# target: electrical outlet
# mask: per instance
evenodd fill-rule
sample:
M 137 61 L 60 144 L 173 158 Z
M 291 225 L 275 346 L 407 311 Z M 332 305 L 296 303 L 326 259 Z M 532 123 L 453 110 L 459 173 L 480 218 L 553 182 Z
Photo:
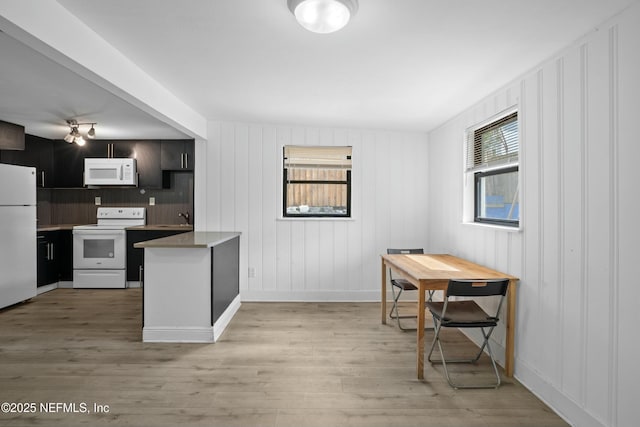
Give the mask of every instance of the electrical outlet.
M 150 197 L 149 200 L 149 204 L 150 206 L 154 206 L 155 204 L 155 197 Z
M 101 197 L 97 196 L 95 198 L 95 204 L 96 206 L 100 206 L 101 204 Z
M 249 267 L 248 272 L 248 277 L 251 278 L 255 278 L 255 268 L 251 267 Z

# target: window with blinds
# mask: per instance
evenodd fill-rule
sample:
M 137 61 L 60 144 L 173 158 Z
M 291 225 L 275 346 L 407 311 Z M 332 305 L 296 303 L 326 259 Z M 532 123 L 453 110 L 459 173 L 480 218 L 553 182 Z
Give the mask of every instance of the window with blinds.
M 466 162 L 465 172 L 474 176 L 474 222 L 488 223 L 518 227 L 520 206 L 518 177 L 519 173 L 519 143 L 518 114 L 514 112 L 481 127 L 470 129 L 467 133 Z
M 283 151 L 283 217 L 351 217 L 351 186 L 352 146 L 284 146 Z
M 519 143 L 517 113 L 516 112 L 480 128 L 467 133 L 468 134 L 466 170 L 471 171 L 485 169 L 503 165 L 518 164 Z

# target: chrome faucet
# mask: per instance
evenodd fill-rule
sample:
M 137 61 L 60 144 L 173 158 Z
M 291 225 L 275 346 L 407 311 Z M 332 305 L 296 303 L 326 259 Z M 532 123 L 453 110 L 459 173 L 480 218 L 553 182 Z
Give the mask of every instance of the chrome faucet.
M 178 214 L 179 217 L 183 217 L 185 219 L 186 223 L 186 225 L 190 225 L 190 216 L 188 212 L 184 213 L 180 212 Z

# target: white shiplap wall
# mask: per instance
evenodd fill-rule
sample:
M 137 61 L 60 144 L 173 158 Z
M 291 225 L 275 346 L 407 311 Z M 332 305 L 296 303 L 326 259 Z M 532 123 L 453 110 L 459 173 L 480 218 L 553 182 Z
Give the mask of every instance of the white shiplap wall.
M 427 134 L 217 122 L 209 122 L 208 142 L 197 144 L 196 200 L 207 200 L 196 205 L 196 226 L 198 230 L 232 230 L 241 232 L 241 293 L 243 301 L 264 300 L 379 300 L 380 255 L 389 247 L 426 247 L 428 225 Z M 352 200 L 352 220 L 280 220 L 282 205 L 282 146 L 287 144 L 306 145 L 353 145 Z M 255 277 L 248 277 L 249 268 L 255 270 Z
M 640 120 L 640 6 L 636 5 L 597 29 L 578 43 L 429 134 L 430 251 L 456 254 L 520 277 L 516 337 L 516 376 L 575 426 L 632 426 L 640 419 L 640 406 L 635 402 L 640 382 L 640 335 L 638 331 L 640 291 L 637 266 L 640 261 L 640 227 L 635 217 L 640 207 L 640 170 L 637 166 L 640 146 L 635 130 Z M 522 232 L 516 233 L 461 224 L 463 183 L 462 176 L 463 136 L 466 128 L 484 120 L 514 104 L 519 105 L 522 155 L 521 168 Z

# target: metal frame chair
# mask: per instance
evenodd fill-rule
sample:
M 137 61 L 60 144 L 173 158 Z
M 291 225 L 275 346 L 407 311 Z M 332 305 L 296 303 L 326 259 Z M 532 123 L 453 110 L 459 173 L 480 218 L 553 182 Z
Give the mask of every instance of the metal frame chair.
M 399 329 L 406 331 L 411 331 L 416 329 L 414 328 L 406 328 L 401 325 L 400 319 L 407 319 L 411 318 L 415 319 L 417 315 L 400 315 L 398 309 L 398 301 L 403 291 L 414 291 L 418 289 L 416 286 L 404 279 L 400 278 L 393 279 L 391 269 L 389 269 L 389 275 L 393 299 L 392 307 L 389 313 L 389 317 L 397 322 Z M 424 254 L 424 250 L 420 247 L 415 249 L 387 249 L 387 254 Z M 429 299 L 430 301 L 434 291 L 429 291 Z M 395 289 L 396 287 L 398 290 L 397 295 Z
M 509 284 L 509 279 L 497 279 L 495 280 L 450 280 L 447 289 L 444 302 L 427 302 L 426 304 L 432 315 L 435 327 L 435 335 L 428 356 L 429 363 L 442 363 L 447 381 L 453 388 L 498 388 L 502 382 L 492 352 L 489 341 L 492 333 L 499 320 L 499 315 Z M 444 353 L 440 337 L 440 333 L 443 327 L 466 328 L 479 328 L 483 334 L 484 340 L 476 356 L 471 359 L 446 359 Z M 472 385 L 457 384 L 452 381 L 446 363 L 474 363 L 478 361 L 486 347 L 497 379 L 497 383 Z M 450 297 L 478 297 L 501 296 L 495 315 L 490 317 L 474 300 L 450 301 Z M 437 343 L 441 358 L 440 360 L 432 360 L 432 353 Z

